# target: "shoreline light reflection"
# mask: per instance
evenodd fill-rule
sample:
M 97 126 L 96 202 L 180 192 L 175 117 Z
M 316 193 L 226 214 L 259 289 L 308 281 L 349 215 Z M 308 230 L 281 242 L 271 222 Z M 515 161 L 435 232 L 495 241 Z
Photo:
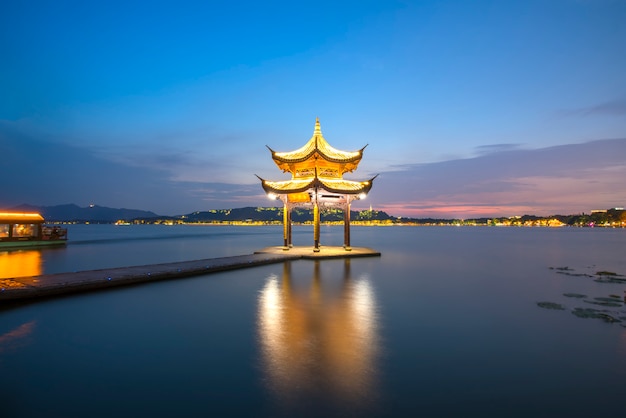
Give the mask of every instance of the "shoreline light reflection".
M 0 251 L 0 279 L 3 278 L 28 277 L 41 275 L 43 270 L 43 262 L 41 252 L 38 250 L 21 250 L 17 251 Z

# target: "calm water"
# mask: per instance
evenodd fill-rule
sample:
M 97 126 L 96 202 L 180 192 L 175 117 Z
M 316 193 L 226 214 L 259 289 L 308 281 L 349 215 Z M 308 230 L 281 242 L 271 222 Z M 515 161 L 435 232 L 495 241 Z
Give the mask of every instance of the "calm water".
M 591 298 L 625 294 L 626 284 L 595 283 L 591 278 L 561 275 L 548 267 L 570 267 L 575 274 L 605 270 L 626 274 L 626 231 L 609 229 L 550 229 L 422 227 L 352 228 L 352 243 L 379 249 L 383 257 L 349 260 L 301 261 L 61 298 L 0 310 L 0 417 L 253 416 L 509 416 L 532 417 L 622 415 L 626 383 L 626 327 L 571 315 L 573 307 L 603 308 L 562 294 L 581 293 Z M 71 242 L 66 249 L 0 254 L 0 276 L 58 272 L 246 254 L 264 246 L 281 244 L 281 227 L 186 227 L 89 225 L 70 229 Z M 339 245 L 342 241 L 342 228 L 322 227 L 322 244 Z M 305 227 L 294 230 L 295 245 L 310 245 L 313 231 Z M 564 312 L 539 308 L 535 303 L 546 300 L 566 305 Z M 626 307 L 608 308 L 614 315 L 626 317 Z

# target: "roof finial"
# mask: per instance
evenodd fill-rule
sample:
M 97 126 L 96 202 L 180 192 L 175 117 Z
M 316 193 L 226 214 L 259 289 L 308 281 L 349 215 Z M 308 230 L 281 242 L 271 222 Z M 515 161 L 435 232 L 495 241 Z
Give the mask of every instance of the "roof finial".
M 315 126 L 314 135 L 322 135 L 321 133 L 321 129 L 319 119 L 319 117 L 316 117 L 316 121 Z

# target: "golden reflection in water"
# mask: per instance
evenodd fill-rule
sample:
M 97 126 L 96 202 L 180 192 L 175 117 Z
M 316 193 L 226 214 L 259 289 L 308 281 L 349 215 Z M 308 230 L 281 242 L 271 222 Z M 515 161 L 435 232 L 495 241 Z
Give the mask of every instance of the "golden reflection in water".
M 319 261 L 315 261 L 312 279 L 292 279 L 290 262 L 285 262 L 282 279 L 275 275 L 269 277 L 259 297 L 258 318 L 258 331 L 262 351 L 264 371 L 272 389 L 284 401 L 309 391 L 323 391 L 340 401 L 361 402 L 370 398 L 375 392 L 378 345 L 376 307 L 374 295 L 367 277 L 352 279 L 350 275 L 350 260 L 345 260 L 343 276 L 321 277 Z
M 25 338 L 31 335 L 35 327 L 36 321 L 32 321 L 25 323 L 14 329 L 10 331 L 0 335 L 0 353 L 1 353 L 10 349 L 16 349 L 20 347 L 22 343 L 24 343 Z
M 40 275 L 42 274 L 42 261 L 41 252 L 37 250 L 26 250 L 24 251 L 20 251 L 0 252 L 0 278 L 5 278 L 24 277 Z

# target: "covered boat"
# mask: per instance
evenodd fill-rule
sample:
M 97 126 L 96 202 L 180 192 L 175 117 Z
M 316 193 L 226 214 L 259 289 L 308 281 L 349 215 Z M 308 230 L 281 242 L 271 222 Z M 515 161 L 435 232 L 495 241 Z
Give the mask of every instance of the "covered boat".
M 56 226 L 46 226 L 44 218 L 38 213 L 20 213 L 0 212 L 0 249 L 7 249 L 27 247 L 48 246 L 54 246 L 65 245 L 67 241 L 67 229 Z

